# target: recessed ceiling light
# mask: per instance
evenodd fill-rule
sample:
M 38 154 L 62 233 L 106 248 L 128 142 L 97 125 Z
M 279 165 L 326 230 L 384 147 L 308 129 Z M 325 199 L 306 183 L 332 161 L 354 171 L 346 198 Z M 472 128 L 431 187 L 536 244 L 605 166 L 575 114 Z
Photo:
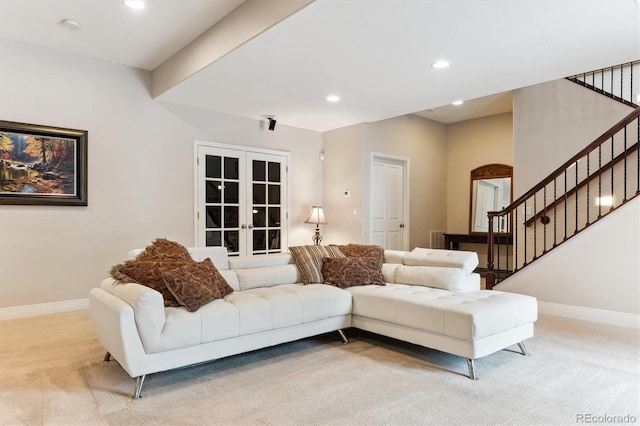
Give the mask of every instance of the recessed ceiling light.
M 140 10 L 145 8 L 145 2 L 142 0 L 125 0 L 124 3 L 127 7 L 137 10 Z
M 71 19 L 65 19 L 61 21 L 60 20 L 60 24 L 69 29 L 73 30 L 77 30 L 80 28 L 80 24 L 76 21 Z
M 450 66 L 450 62 L 449 62 L 445 60 L 438 60 L 430 65 L 436 69 L 442 69 L 446 68 Z
M 340 99 L 341 98 L 337 95 L 330 95 L 325 99 L 329 102 L 338 102 Z
M 457 105 L 455 106 L 461 105 L 465 102 L 461 100 L 457 100 L 453 102 L 452 101 L 452 105 Z

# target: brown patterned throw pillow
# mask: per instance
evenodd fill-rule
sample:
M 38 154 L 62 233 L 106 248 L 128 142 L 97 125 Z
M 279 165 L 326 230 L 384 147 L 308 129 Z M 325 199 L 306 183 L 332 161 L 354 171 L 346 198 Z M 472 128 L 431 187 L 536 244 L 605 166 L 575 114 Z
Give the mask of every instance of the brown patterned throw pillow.
M 179 261 L 184 261 L 189 263 L 194 262 L 191 257 L 186 247 L 176 242 L 168 240 L 164 238 L 158 238 L 152 242 L 152 244 L 145 248 L 136 258 L 136 260 L 168 261 L 172 262 Z
M 381 247 L 376 245 L 354 244 L 349 244 L 345 245 L 336 245 L 346 257 L 373 257 L 379 259 L 381 263 L 384 261 L 384 249 Z
M 164 301 L 164 305 L 168 307 L 176 307 L 181 306 L 171 292 L 166 286 L 162 278 L 163 273 L 182 266 L 195 263 L 190 256 L 186 248 L 178 243 L 163 239 L 157 239 L 149 246 L 135 259 L 113 266 L 110 273 L 113 278 L 122 283 L 136 283 L 147 286 L 158 291 L 162 294 Z
M 319 283 L 323 283 L 322 266 L 323 258 L 344 257 L 344 254 L 335 246 L 306 245 L 304 246 L 297 246 L 289 247 L 289 250 L 303 278 L 304 284 Z
M 324 283 L 343 288 L 354 286 L 369 285 L 373 284 L 382 286 L 386 285 L 381 271 L 382 263 L 377 259 L 373 257 L 348 257 L 344 258 L 327 258 L 323 261 L 322 272 L 324 279 Z
M 178 301 L 183 305 L 191 312 L 198 310 L 201 306 L 210 302 L 215 299 L 219 299 L 234 291 L 214 265 L 210 258 L 207 258 L 201 262 L 186 265 L 176 269 L 163 273 L 163 279 L 166 285 Z

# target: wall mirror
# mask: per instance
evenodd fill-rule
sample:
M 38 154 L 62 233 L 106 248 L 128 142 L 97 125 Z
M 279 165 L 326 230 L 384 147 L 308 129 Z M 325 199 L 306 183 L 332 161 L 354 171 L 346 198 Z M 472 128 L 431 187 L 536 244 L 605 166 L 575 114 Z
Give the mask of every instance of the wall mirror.
M 470 184 L 470 205 L 469 228 L 470 234 L 488 233 L 488 219 L 487 212 L 501 210 L 512 202 L 513 190 L 512 180 L 513 174 L 513 167 L 508 165 L 498 164 L 487 164 L 479 167 L 471 171 Z M 496 218 L 493 227 L 495 233 L 511 233 L 511 224 L 508 217 Z

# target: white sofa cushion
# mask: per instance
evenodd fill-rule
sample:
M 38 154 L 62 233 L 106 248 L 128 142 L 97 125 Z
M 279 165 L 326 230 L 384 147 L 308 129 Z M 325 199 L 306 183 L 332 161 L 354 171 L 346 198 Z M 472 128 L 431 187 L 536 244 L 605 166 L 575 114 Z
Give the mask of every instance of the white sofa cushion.
M 164 308 L 161 294 L 155 290 L 136 284 L 114 284 L 113 279 L 106 279 L 100 287 L 133 305 L 135 312 L 135 319 L 139 335 L 146 353 L 157 353 L 269 330 L 278 329 L 339 316 L 350 315 L 352 306 L 350 293 L 338 288 L 322 284 L 303 285 L 291 284 L 233 292 L 222 299 L 217 299 L 203 306 L 195 312 L 190 312 L 183 308 Z
M 293 284 L 302 282 L 301 274 L 295 264 L 285 264 L 276 266 L 266 266 L 257 268 L 237 269 L 235 270 L 238 280 L 240 290 L 246 290 L 259 287 L 269 287 L 281 284 Z
M 240 334 L 243 335 L 325 319 L 330 317 L 351 314 L 351 295 L 343 290 L 335 287 L 321 284 L 300 285 L 296 284 L 287 284 L 266 288 L 258 288 L 233 293 L 225 297 L 226 302 L 234 305 L 239 314 L 240 322 Z
M 395 271 L 395 283 L 424 286 L 459 292 L 460 291 L 469 291 L 480 290 L 480 277 L 477 273 L 468 274 L 462 269 L 446 267 L 430 266 L 416 266 L 398 265 Z
M 403 261 L 404 265 L 417 266 L 435 266 L 455 268 L 461 268 L 468 274 L 472 273 L 479 264 L 477 253 L 465 251 L 433 249 L 416 248 L 408 254 L 404 256 Z

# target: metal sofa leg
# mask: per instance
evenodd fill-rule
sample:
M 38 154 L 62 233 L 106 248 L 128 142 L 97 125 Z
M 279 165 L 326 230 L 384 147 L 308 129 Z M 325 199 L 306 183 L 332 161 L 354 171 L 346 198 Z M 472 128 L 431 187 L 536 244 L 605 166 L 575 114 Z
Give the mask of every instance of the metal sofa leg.
M 145 375 L 141 375 L 136 378 L 136 382 L 133 397 L 133 399 L 139 399 L 141 396 L 141 392 L 145 377 Z
M 517 344 L 523 356 L 528 356 L 529 354 L 524 344 L 524 342 L 518 342 Z
M 346 336 L 343 331 L 344 330 L 338 329 L 340 330 L 337 330 L 340 335 L 341 338 L 344 344 L 347 344 L 348 342 L 348 340 Z
M 110 352 L 107 351 L 104 357 L 103 362 L 109 362 L 111 360 L 111 356 Z
M 474 365 L 474 360 L 472 359 L 467 358 L 468 373 L 469 371 L 468 377 L 473 380 L 477 380 L 477 378 L 475 374 Z

